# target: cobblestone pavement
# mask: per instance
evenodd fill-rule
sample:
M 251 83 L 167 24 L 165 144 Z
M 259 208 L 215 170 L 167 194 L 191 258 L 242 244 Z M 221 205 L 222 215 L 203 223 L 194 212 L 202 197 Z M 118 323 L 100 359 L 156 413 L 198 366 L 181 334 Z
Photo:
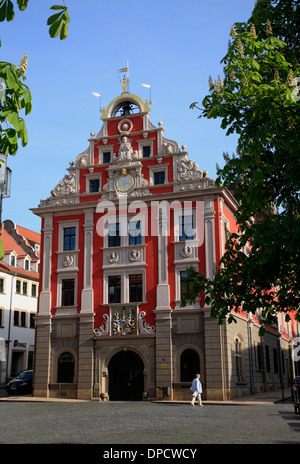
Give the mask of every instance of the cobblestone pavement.
M 202 407 L 186 404 L 139 402 L 68 402 L 0 401 L 0 444 L 6 444 L 125 444 L 163 445 L 174 444 L 178 445 L 199 444 L 300 444 L 300 414 L 295 414 L 293 405 L 288 399 L 285 403 L 225 405 L 221 404 L 206 404 Z

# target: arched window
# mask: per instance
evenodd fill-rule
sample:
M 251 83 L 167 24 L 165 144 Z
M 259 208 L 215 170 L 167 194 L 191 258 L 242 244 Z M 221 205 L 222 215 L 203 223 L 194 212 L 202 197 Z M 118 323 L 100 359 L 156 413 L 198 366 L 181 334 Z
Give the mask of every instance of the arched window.
M 200 361 L 198 353 L 195 350 L 191 349 L 186 349 L 186 350 L 182 352 L 180 359 L 180 381 L 183 382 L 190 382 L 194 379 L 195 375 L 195 374 L 200 372 Z
M 73 355 L 69 352 L 65 352 L 60 355 L 60 356 L 58 360 L 57 369 L 57 383 L 73 383 L 74 379 L 74 370 L 75 364 Z

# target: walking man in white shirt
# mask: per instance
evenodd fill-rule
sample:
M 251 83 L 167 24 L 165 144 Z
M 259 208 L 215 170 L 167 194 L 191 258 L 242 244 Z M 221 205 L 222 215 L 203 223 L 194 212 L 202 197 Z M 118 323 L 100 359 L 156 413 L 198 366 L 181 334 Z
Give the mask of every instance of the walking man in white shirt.
M 203 406 L 201 399 L 202 390 L 202 386 L 200 380 L 200 374 L 196 374 L 195 378 L 192 383 L 191 390 L 193 393 L 193 395 L 191 405 L 194 406 L 196 398 L 197 398 L 199 405 L 199 406 Z

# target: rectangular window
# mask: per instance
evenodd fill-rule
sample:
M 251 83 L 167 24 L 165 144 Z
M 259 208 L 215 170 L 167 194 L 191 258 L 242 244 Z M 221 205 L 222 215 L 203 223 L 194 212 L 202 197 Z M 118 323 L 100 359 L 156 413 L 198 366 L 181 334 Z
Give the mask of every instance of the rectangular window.
M 273 356 L 274 368 L 274 372 L 277 374 L 279 371 L 278 356 L 278 352 L 276 348 L 273 348 Z
M 19 311 L 15 310 L 14 311 L 14 326 L 19 326 Z
M 270 372 L 270 361 L 269 346 L 266 345 L 265 347 L 266 361 L 266 371 L 269 372 Z
M 151 153 L 151 147 L 149 146 L 143 146 L 143 157 L 150 157 Z
M 136 275 L 130 275 L 129 278 L 129 301 L 132 302 L 139 302 L 143 301 L 143 291 L 142 276 L 143 275 L 140 274 Z
M 37 286 L 34 284 L 32 284 L 31 291 L 31 295 L 32 297 L 36 297 L 37 295 Z
M 191 216 L 182 216 L 178 219 L 180 220 L 179 227 L 180 227 L 179 234 L 180 232 L 179 239 L 180 241 L 191 240 L 195 239 L 194 238 L 193 221 L 193 215 L 189 215 Z
M 22 286 L 22 293 L 23 295 L 27 295 L 27 289 L 28 287 L 27 282 L 23 281 Z
M 186 271 L 180 271 L 180 294 L 182 299 L 182 297 L 183 293 L 189 292 L 191 284 L 187 279 L 187 275 Z
M 62 291 L 61 306 L 73 306 L 74 304 L 74 291 L 75 283 L 74 279 L 63 279 L 62 282 Z
M 0 293 L 4 293 L 4 279 L 1 278 L 0 281 Z
M 121 276 L 109 276 L 108 281 L 108 299 L 109 303 L 120 303 L 121 301 Z
M 20 294 L 21 292 L 21 282 L 20 280 L 16 280 L 16 294 Z
M 21 315 L 21 327 L 26 327 L 26 312 L 23 312 L 22 310 Z
M 76 229 L 75 227 L 72 227 L 68 228 L 64 228 L 64 238 L 63 249 L 64 251 L 68 251 L 75 250 L 76 242 Z
M 108 227 L 108 245 L 109 247 L 113 247 L 120 246 L 120 224 L 118 223 L 114 224 L 109 224 Z
M 154 178 L 153 176 L 154 181 L 154 185 L 164 184 L 165 182 L 165 171 L 160 171 L 162 172 L 154 172 Z
M 129 222 L 129 245 L 138 245 L 142 244 L 141 225 L 140 221 L 135 221 L 137 222 Z
M 99 192 L 100 190 L 100 180 L 98 179 L 90 179 L 89 182 L 89 191 L 90 193 Z
M 3 323 L 4 311 L 1 307 L 0 309 L 0 327 L 3 328 Z
M 104 152 L 103 155 L 103 163 L 110 163 L 110 161 L 111 153 L 109 152 Z
M 34 330 L 35 326 L 35 321 L 34 319 L 35 313 L 30 313 L 30 319 L 29 324 L 30 322 L 30 328 L 33 328 Z

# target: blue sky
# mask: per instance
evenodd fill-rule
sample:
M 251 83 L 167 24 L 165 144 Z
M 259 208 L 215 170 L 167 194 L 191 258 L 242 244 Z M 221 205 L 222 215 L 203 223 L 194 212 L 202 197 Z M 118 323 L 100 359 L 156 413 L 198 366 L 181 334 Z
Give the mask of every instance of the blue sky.
M 20 149 L 15 157 L 9 157 L 8 165 L 12 170 L 12 190 L 10 198 L 3 200 L 2 220 L 11 218 L 16 224 L 40 232 L 40 219 L 29 210 L 38 206 L 40 199 L 46 199 L 53 188 L 67 172 L 70 162 L 87 147 L 91 131 L 97 133 L 101 127 L 98 98 L 92 95 L 92 91 L 102 93 L 101 102 L 104 107 L 122 92 L 118 70 L 129 62 L 130 91 L 144 99 L 149 98 L 149 90 L 143 87 L 142 83 L 151 84 L 152 108 L 150 119 L 154 125 L 163 120 L 164 136 L 186 146 L 190 158 L 197 162 L 201 169 L 208 170 L 210 177 L 216 178 L 216 163 L 223 167 L 223 151 L 234 152 L 236 147 L 236 136 L 227 137 L 220 127 L 220 120 L 198 119 L 199 112 L 188 108 L 193 101 L 201 102 L 208 93 L 208 79 L 210 74 L 215 81 L 224 68 L 220 62 L 227 51 L 230 29 L 234 22 L 248 20 L 255 4 L 255 0 L 133 0 L 104 2 L 100 0 L 65 0 L 70 15 L 69 34 L 66 40 L 52 39 L 48 35 L 47 19 L 53 12 L 48 9 L 55 4 L 63 4 L 62 0 L 29 0 L 29 7 L 23 12 L 16 11 L 16 17 L 12 23 L 1 23 L 1 60 L 18 64 L 25 50 L 28 54 L 27 83 L 31 90 L 33 103 L 32 113 L 25 118 L 29 139 L 28 146 Z

